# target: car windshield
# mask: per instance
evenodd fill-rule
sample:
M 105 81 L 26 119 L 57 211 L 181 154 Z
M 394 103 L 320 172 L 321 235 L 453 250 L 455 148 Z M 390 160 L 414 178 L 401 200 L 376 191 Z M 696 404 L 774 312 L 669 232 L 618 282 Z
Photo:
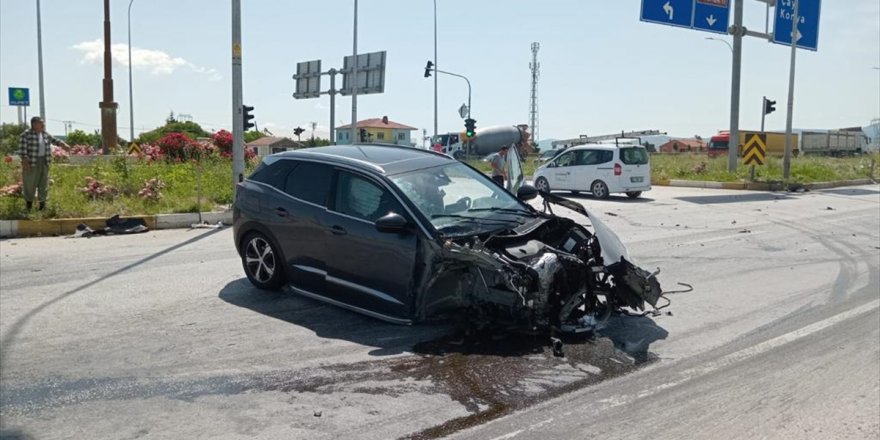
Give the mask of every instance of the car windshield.
M 390 176 L 391 180 L 431 223 L 439 231 L 450 234 L 463 233 L 475 233 L 515 226 L 521 219 L 523 215 L 531 215 L 530 211 L 513 196 L 473 169 L 459 162 Z

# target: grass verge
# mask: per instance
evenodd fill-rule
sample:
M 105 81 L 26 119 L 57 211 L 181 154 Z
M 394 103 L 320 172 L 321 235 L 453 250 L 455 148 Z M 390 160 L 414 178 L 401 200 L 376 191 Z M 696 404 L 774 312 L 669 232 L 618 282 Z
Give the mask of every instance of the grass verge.
M 219 158 L 205 160 L 199 163 L 129 162 L 123 158 L 109 158 L 99 157 L 90 165 L 53 164 L 50 168 L 49 200 L 44 211 L 26 212 L 23 198 L 19 195 L 0 196 L 0 220 L 93 217 L 116 215 L 148 215 L 166 213 L 182 213 L 213 210 L 232 202 L 232 181 L 231 160 Z M 93 198 L 81 190 L 86 184 L 86 177 L 92 177 L 107 185 L 111 185 L 118 190 L 118 195 L 111 198 Z M 0 165 L 0 187 L 18 183 L 21 178 L 21 168 L 18 164 L 4 163 Z M 161 191 L 162 197 L 156 200 L 141 197 L 137 194 L 144 186 L 146 181 L 153 178 L 159 178 L 165 186 Z M 201 204 L 197 195 L 197 180 L 201 180 Z

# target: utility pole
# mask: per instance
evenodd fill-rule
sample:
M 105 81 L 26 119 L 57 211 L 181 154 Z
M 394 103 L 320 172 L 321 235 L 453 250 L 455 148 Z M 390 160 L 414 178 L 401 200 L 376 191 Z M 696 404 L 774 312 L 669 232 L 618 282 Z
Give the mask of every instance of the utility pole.
M 117 121 L 116 117 L 118 105 L 114 100 L 113 91 L 111 44 L 110 3 L 110 0 L 104 0 L 104 67 L 103 90 L 103 101 L 98 104 L 101 109 L 102 154 L 110 154 L 111 148 L 116 148 L 117 144 Z
M 357 88 L 359 83 L 358 78 L 358 62 L 357 39 L 358 6 L 358 0 L 354 0 L 354 12 L 353 35 L 353 56 L 351 93 L 352 101 L 352 105 L 351 114 L 352 112 L 351 132 L 352 144 L 358 143 L 357 112 Z
M 232 168 L 234 197 L 237 190 L 237 184 L 244 180 L 244 142 L 243 138 L 244 132 L 242 78 L 242 58 L 241 35 L 241 0 L 231 0 L 232 10 L 232 104 L 233 124 Z
M 132 64 L 131 43 L 131 8 L 134 0 L 130 0 L 128 8 L 128 71 L 129 89 L 130 137 L 129 142 L 134 142 L 134 136 L 133 97 L 133 93 L 132 72 L 133 68 Z
M 730 133 L 728 161 L 728 172 L 735 172 L 737 167 L 739 148 L 739 118 L 741 79 L 742 47 L 742 41 L 744 33 L 743 23 L 744 7 L 745 0 L 736 0 L 734 6 L 734 25 L 732 26 L 733 40 L 732 74 L 731 83 L 730 120 Z
M 434 83 L 434 137 L 436 138 L 438 135 L 438 78 L 435 74 Z M 437 0 L 434 0 L 433 4 L 434 8 L 434 68 L 438 67 L 437 60 Z
M 46 121 L 45 108 L 45 91 L 44 86 L 43 63 L 42 49 L 41 26 L 41 13 L 40 0 L 36 0 L 37 14 L 37 34 L 38 56 L 38 73 L 39 91 L 40 99 L 39 97 L 40 115 L 44 122 Z
M 799 9 L 800 0 L 794 0 L 792 20 L 791 50 L 789 84 L 787 108 L 786 131 L 783 164 L 783 180 L 787 181 L 790 177 L 790 172 L 792 149 L 792 135 L 794 95 L 795 70 L 798 35 Z

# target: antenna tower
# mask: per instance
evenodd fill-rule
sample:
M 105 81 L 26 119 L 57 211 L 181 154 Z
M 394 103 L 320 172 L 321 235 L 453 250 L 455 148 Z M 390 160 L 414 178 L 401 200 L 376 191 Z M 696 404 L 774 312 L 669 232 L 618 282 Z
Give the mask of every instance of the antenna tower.
M 536 145 L 538 141 L 538 90 L 538 81 L 540 74 L 540 64 L 537 60 L 540 43 L 534 41 L 531 46 L 532 56 L 532 62 L 530 63 L 531 77 L 530 103 L 529 108 L 530 133 L 531 135 L 532 143 Z

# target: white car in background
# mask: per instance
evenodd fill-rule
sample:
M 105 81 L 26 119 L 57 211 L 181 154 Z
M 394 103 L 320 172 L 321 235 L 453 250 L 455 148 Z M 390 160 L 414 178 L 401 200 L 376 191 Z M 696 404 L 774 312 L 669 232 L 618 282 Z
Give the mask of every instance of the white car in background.
M 573 191 L 573 193 L 590 192 L 597 198 L 604 199 L 614 193 L 624 193 L 631 198 L 638 198 L 643 192 L 651 189 L 651 176 L 649 156 L 645 148 L 639 145 L 588 144 L 570 148 L 536 170 L 534 177 L 535 187 L 540 191 L 548 192 L 559 190 Z

